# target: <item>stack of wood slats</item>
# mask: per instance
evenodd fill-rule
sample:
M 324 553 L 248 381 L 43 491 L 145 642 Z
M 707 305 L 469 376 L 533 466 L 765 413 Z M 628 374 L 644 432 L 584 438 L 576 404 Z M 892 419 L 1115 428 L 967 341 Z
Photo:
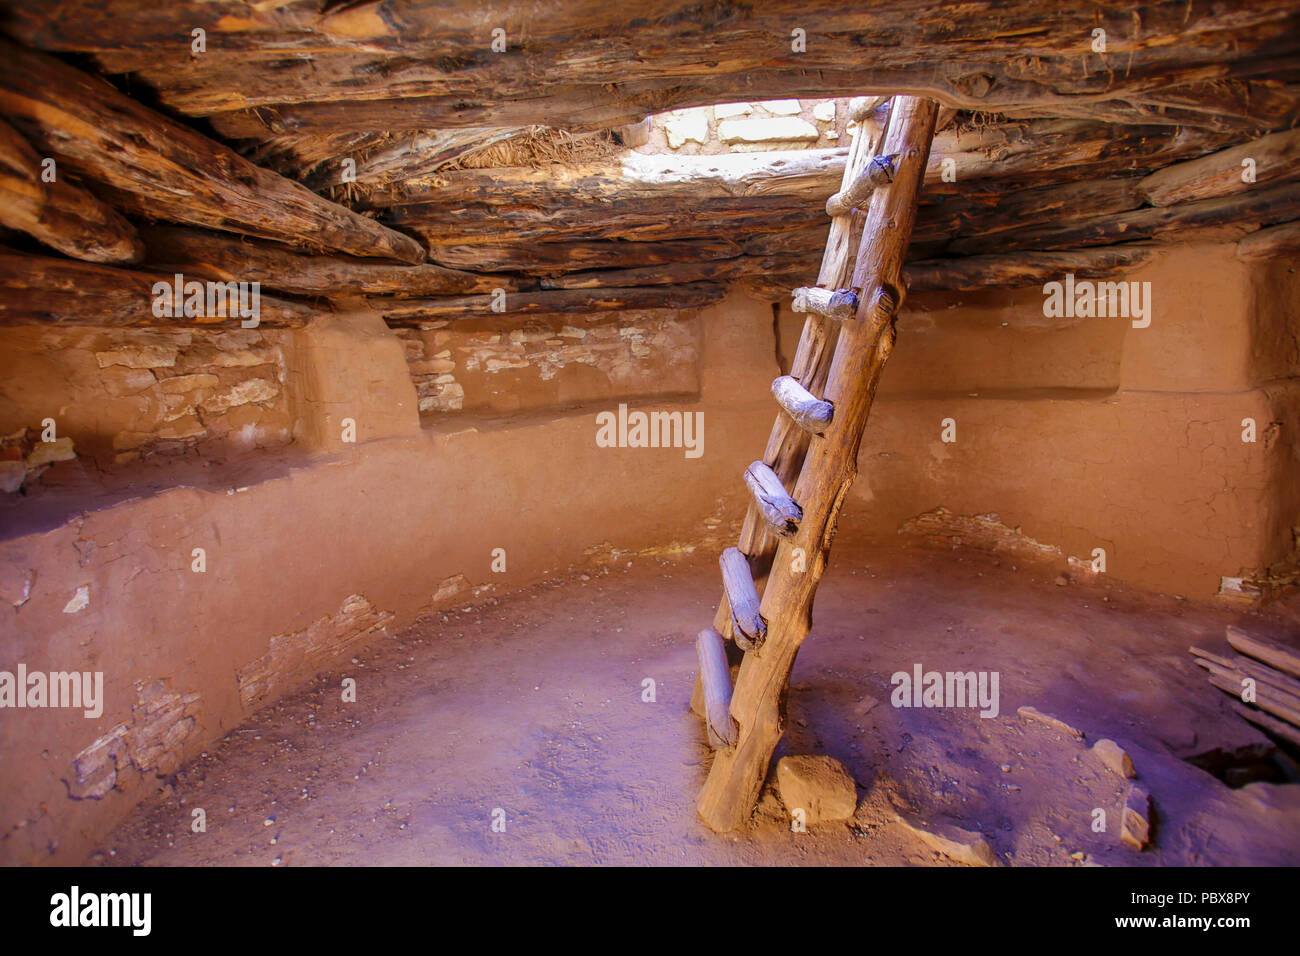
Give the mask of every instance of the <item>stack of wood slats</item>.
M 1194 647 L 1190 648 L 1197 664 L 1207 670 L 1213 685 L 1237 698 L 1234 708 L 1245 719 L 1280 738 L 1300 746 L 1300 651 L 1276 641 L 1250 634 L 1230 625 L 1225 629 L 1228 642 L 1237 654 L 1225 657 Z

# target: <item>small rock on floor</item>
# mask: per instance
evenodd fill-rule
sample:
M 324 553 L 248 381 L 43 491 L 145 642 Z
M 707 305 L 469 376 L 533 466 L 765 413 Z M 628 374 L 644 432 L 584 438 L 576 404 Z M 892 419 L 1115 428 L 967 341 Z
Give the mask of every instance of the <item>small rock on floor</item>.
M 957 862 L 973 866 L 996 866 L 996 859 L 992 847 L 981 833 L 970 831 L 949 823 L 927 823 L 912 815 L 900 813 L 898 817 L 900 823 L 933 849 Z
M 1150 843 L 1150 796 L 1145 789 L 1135 784 L 1131 788 L 1126 799 L 1121 837 L 1122 842 L 1140 852 Z
M 1017 711 L 1018 715 L 1024 719 L 1040 722 L 1069 736 L 1082 740 L 1084 736 L 1083 732 L 1075 728 L 1064 721 L 1049 715 L 1045 714 L 1030 706 L 1022 706 Z
M 857 805 L 856 784 L 843 765 L 833 758 L 822 755 L 796 755 L 782 758 L 777 765 L 776 777 L 778 793 L 787 810 L 803 809 L 807 825 L 851 818 Z
M 1136 777 L 1137 773 L 1133 761 L 1126 751 L 1113 741 L 1109 739 L 1100 739 L 1093 745 L 1092 750 L 1106 766 L 1122 778 L 1131 779 Z

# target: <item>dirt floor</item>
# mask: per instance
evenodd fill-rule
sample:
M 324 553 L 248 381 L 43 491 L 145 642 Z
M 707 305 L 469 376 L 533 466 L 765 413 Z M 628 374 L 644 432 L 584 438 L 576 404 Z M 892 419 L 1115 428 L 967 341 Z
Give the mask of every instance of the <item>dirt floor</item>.
M 840 759 L 860 784 L 856 819 L 795 832 L 770 788 L 747 830 L 716 836 L 695 819 L 694 801 L 711 759 L 701 723 L 688 709 L 696 666 L 694 635 L 712 616 L 719 589 L 716 552 L 618 556 L 478 606 L 437 614 L 259 714 L 181 771 L 116 829 L 89 860 L 94 864 L 318 865 L 323 864 L 949 864 L 895 820 L 898 809 L 985 833 L 1002 863 L 1020 865 L 1300 864 L 1300 785 L 1256 782 L 1235 790 L 1183 758 L 1219 749 L 1228 752 L 1267 741 L 1233 713 L 1186 653 L 1189 645 L 1224 649 L 1223 624 L 1240 619 L 1268 634 L 1296 630 L 1297 603 L 1261 615 L 1090 582 L 1056 583 L 1057 569 L 971 552 L 936 552 L 860 542 L 838 544 L 817 599 L 814 630 L 798 658 L 790 699 L 790 726 L 777 754 L 824 753 Z M 975 710 L 894 708 L 889 675 L 919 664 L 926 670 L 999 672 L 1000 714 L 982 719 Z M 1126 747 L 1155 803 L 1154 848 L 1140 854 L 1120 844 L 1119 823 L 1126 785 L 1087 749 L 1102 736 Z M 1027 704 L 1085 731 L 1084 743 L 1016 715 Z M 344 703 L 340 687 L 344 677 L 356 678 L 357 703 Z M 1093 833 L 1094 807 L 1108 811 L 1108 832 Z M 206 833 L 191 832 L 196 807 L 206 813 Z M 645 679 L 653 678 L 656 700 L 642 702 Z M 496 809 L 504 810 L 505 833 L 491 829 Z

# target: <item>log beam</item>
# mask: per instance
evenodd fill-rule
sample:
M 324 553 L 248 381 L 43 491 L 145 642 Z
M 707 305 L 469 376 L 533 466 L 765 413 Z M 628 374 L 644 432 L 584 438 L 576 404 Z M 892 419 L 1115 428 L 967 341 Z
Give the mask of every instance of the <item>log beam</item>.
M 1294 678 L 1300 678 L 1300 649 L 1288 647 L 1280 643 L 1258 635 L 1254 635 L 1229 624 L 1226 628 L 1226 636 L 1230 645 L 1239 652 L 1263 662 Z
M 1283 257 L 1300 253 L 1300 221 L 1292 221 L 1284 224 L 1260 230 L 1240 240 L 1237 245 L 1236 254 L 1238 258 L 1246 260 L 1257 260 Z
M 409 326 L 440 319 L 467 320 L 486 319 L 501 315 L 557 314 L 650 309 L 667 309 L 676 310 L 696 308 L 716 302 L 725 296 L 726 287 L 717 283 L 701 282 L 678 286 L 630 287 L 611 289 L 548 290 L 460 297 L 399 299 L 391 297 L 367 297 L 367 304 L 378 312 L 390 326 Z
M 1150 239 L 1175 242 L 1192 240 L 1197 230 L 1221 238 L 1228 236 L 1238 238 L 1263 227 L 1300 218 L 1300 181 L 1286 180 L 1247 192 L 1162 207 L 1146 207 L 1128 212 L 1007 232 L 996 239 L 999 252 L 1030 249 L 1057 249 L 1110 244 Z M 986 237 L 968 237 L 948 243 L 946 251 L 956 255 L 977 254 L 987 251 L 990 241 Z
M 106 72 L 135 72 L 169 108 L 195 116 L 212 115 L 223 135 L 256 137 L 266 130 L 419 129 L 540 123 L 565 127 L 633 122 L 647 112 L 720 102 L 741 89 L 752 99 L 901 92 L 935 97 L 950 107 L 1020 115 L 1071 114 L 1118 120 L 1265 128 L 1287 127 L 1295 92 L 1267 77 L 1294 67 L 1300 23 L 1294 7 L 1228 0 L 1204 11 L 1174 2 L 1054 11 L 1051 30 L 1044 30 L 1042 0 L 1001 2 L 993 21 L 984 6 L 954 7 L 939 0 L 913 0 L 868 10 L 778 0 L 761 6 L 719 10 L 685 0 L 657 3 L 630 26 L 622 10 L 584 1 L 539 10 L 518 0 L 494 5 L 494 21 L 509 26 L 507 56 L 489 51 L 483 16 L 443 4 L 379 3 L 333 5 L 253 4 L 230 0 L 179 0 L 129 18 L 97 0 L 11 0 L 6 28 L 34 46 L 95 53 Z M 188 57 L 188 30 L 197 25 L 208 30 L 221 55 Z M 1107 53 L 1090 53 L 1084 41 L 1099 24 L 1111 35 Z M 796 52 L 787 41 L 791 23 L 799 23 L 815 41 Z
M 239 315 L 181 316 L 166 317 L 155 314 L 155 284 L 174 287 L 174 277 L 69 260 L 0 252 L 0 326 L 57 324 L 83 326 L 186 328 L 203 327 L 240 328 L 243 320 Z M 259 294 L 259 327 L 301 327 L 322 311 L 302 304 Z
M 102 263 L 132 263 L 140 260 L 144 248 L 132 225 L 103 202 L 71 182 L 66 171 L 60 177 L 57 165 L 52 168 L 53 180 L 47 182 L 43 160 L 17 130 L 0 120 L 0 224 L 27 233 L 51 248 L 77 259 Z
M 1300 166 L 1300 128 L 1275 133 L 1203 157 L 1167 166 L 1145 177 L 1139 184 L 1141 195 L 1153 205 L 1164 206 L 1244 192 L 1279 179 L 1295 177 Z
M 425 253 L 417 241 L 316 195 L 298 184 L 252 164 L 228 148 L 136 102 L 98 78 L 82 73 L 52 57 L 0 39 L 0 110 L 36 147 L 85 179 L 97 182 L 118 207 L 147 218 L 161 218 L 316 248 L 323 247 L 354 255 L 420 263 Z
M 389 294 L 399 296 L 457 295 L 490 292 L 497 287 L 510 291 L 521 287 L 519 281 L 500 276 L 486 276 L 431 264 L 403 265 L 337 256 L 303 254 L 282 246 L 179 227 L 145 227 L 142 232 L 147 252 L 145 258 L 147 266 L 166 273 L 180 272 L 212 279 L 258 281 L 263 287 L 293 294 L 331 296 L 342 294 Z
M 627 241 L 585 241 L 506 243 L 482 245 L 435 245 L 430 248 L 430 259 L 443 266 L 483 272 L 515 272 L 543 276 L 601 268 L 639 268 L 663 264 L 708 261 L 733 258 L 743 252 L 738 243 L 726 238 L 633 242 Z

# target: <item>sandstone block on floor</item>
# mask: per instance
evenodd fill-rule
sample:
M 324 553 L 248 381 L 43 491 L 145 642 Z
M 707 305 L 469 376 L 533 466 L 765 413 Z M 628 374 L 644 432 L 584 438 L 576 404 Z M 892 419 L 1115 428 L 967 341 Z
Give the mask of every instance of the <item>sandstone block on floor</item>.
M 900 813 L 898 817 L 900 823 L 930 847 L 956 862 L 972 866 L 995 866 L 997 862 L 992 846 L 982 834 L 962 828 L 947 822 L 928 822 L 910 814 Z
M 1126 751 L 1113 741 L 1108 739 L 1100 739 L 1093 745 L 1092 750 L 1108 768 L 1123 778 L 1131 779 L 1137 776 L 1133 761 Z
M 1084 733 L 1060 719 L 1044 713 L 1031 706 L 1022 706 L 1017 710 L 1018 715 L 1026 720 L 1041 723 L 1068 736 L 1082 741 Z
M 1131 788 L 1125 801 L 1121 839 L 1124 844 L 1141 852 L 1150 843 L 1150 825 L 1151 803 L 1149 794 L 1145 789 L 1135 784 Z
M 789 811 L 801 808 L 805 814 L 805 821 L 808 825 L 847 819 L 854 814 L 857 804 L 856 784 L 843 765 L 833 758 L 822 755 L 796 755 L 782 758 L 777 765 L 777 788 L 782 802 Z

